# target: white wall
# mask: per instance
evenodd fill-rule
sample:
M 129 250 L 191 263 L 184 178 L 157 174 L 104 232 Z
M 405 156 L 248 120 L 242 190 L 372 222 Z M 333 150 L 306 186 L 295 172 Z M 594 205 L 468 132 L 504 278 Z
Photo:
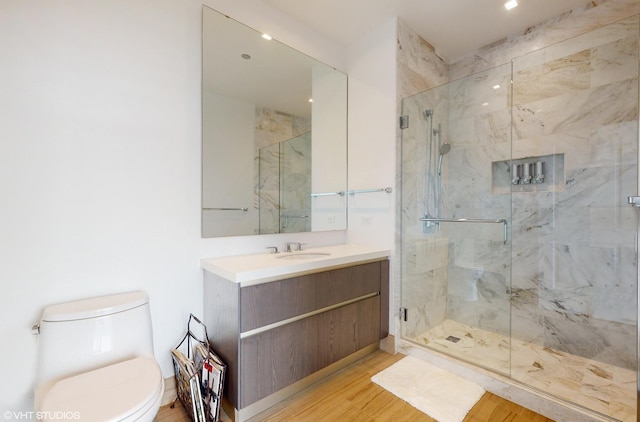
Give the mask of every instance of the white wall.
M 345 140 L 347 136 L 347 99 L 344 95 L 348 87 L 348 82 L 344 75 L 324 66 L 314 66 L 312 80 L 312 96 L 313 100 L 312 115 L 312 175 L 311 179 L 312 183 L 311 191 L 315 193 L 342 192 L 347 191 L 347 151 L 345 145 Z M 312 230 L 333 230 L 337 227 L 347 228 L 346 196 L 330 195 L 313 197 L 311 201 L 312 211 Z
M 349 196 L 347 242 L 374 245 L 395 251 L 395 203 L 396 145 L 396 70 L 397 20 L 393 19 L 380 26 L 348 47 L 347 54 L 349 81 L 349 90 L 348 155 L 349 159 L 348 178 L 350 190 L 393 187 L 394 193 L 366 193 Z M 391 258 L 391 296 L 390 329 L 393 334 L 395 324 L 393 304 L 394 291 L 393 268 L 394 262 Z
M 282 246 L 289 239 L 316 245 L 344 242 L 345 232 L 200 239 L 200 102 L 201 0 L 55 0 L 0 1 L 0 50 L 3 59 L 0 68 L 0 220 L 0 340 L 0 410 L 30 410 L 32 402 L 37 337 L 29 330 L 47 304 L 139 288 L 148 291 L 151 301 L 156 353 L 166 377 L 172 375 L 169 351 L 182 334 L 189 313 L 202 314 L 202 276 L 198 260 L 203 257 L 256 252 L 271 244 Z M 343 68 L 342 50 L 256 0 L 234 2 L 209 0 L 207 4 L 339 68 Z
M 202 208 L 248 208 L 248 211 L 210 210 L 203 211 L 202 230 L 203 236 L 254 235 L 258 226 L 258 211 L 255 207 L 255 183 L 254 174 L 255 146 L 254 142 L 256 127 L 255 121 L 256 109 L 255 104 L 224 96 L 203 89 L 202 98 L 203 117 L 202 122 L 202 161 L 207 164 L 202 166 Z

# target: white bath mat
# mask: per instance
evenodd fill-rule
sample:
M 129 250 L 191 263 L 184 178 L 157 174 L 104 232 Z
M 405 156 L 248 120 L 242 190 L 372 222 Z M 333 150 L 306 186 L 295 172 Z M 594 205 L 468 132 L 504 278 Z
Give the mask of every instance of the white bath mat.
M 412 356 L 407 356 L 384 370 L 373 376 L 371 380 L 382 387 L 426 414 L 440 422 L 461 422 L 469 411 L 480 398 L 485 390 L 478 385 Z

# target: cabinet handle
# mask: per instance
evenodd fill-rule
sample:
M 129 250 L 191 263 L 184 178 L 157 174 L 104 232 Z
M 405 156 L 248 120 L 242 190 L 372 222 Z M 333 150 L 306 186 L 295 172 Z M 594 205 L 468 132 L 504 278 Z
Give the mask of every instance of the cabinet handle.
M 313 311 L 280 321 L 260 327 L 240 333 L 240 338 L 242 339 L 256 335 L 279 327 L 329 311 L 335 309 L 368 299 L 379 295 L 379 292 L 375 292 L 345 301 L 319 309 Z

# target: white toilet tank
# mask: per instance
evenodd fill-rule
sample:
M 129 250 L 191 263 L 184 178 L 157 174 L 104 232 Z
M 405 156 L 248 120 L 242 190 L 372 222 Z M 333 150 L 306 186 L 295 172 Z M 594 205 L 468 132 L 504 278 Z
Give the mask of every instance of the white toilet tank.
M 74 375 L 139 356 L 153 357 L 153 340 L 148 295 L 142 291 L 131 292 L 76 301 L 47 307 L 43 312 L 39 327 L 38 357 L 36 375 L 36 385 L 41 387 L 62 378 Z

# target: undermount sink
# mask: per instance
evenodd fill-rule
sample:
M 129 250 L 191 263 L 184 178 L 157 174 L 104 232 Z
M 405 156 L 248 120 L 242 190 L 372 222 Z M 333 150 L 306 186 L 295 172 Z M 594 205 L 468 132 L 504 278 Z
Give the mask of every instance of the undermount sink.
M 330 253 L 314 252 L 295 252 L 290 254 L 282 255 L 281 255 L 275 258 L 280 259 L 310 259 L 323 257 L 331 255 Z

